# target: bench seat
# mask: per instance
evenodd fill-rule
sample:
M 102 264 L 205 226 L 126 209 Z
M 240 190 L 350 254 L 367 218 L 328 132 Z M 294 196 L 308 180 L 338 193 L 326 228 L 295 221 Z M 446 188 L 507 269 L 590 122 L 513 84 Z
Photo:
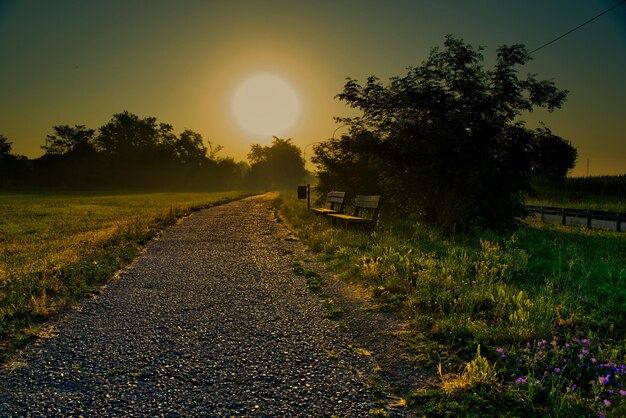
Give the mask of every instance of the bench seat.
M 375 222 L 371 219 L 356 216 L 343 214 L 336 214 L 330 213 L 332 214 L 328 214 L 329 217 L 344 221 L 355 223 L 372 223 Z
M 378 217 L 379 211 L 380 195 L 356 195 L 354 205 L 355 209 L 353 215 L 334 213 L 328 214 L 327 216 L 333 223 L 336 221 L 343 223 L 347 230 L 349 224 L 353 224 L 365 226 L 374 227 Z M 362 216 L 364 214 L 369 215 L 369 217 Z
M 328 208 L 313 208 L 312 211 L 317 214 L 322 215 L 338 214 L 339 212 L 336 210 Z
M 312 211 L 316 214 L 326 216 L 332 214 L 339 214 L 343 212 L 344 205 L 346 194 L 346 192 L 336 191 L 332 191 L 327 194 L 326 202 L 330 207 L 325 207 L 313 208 Z

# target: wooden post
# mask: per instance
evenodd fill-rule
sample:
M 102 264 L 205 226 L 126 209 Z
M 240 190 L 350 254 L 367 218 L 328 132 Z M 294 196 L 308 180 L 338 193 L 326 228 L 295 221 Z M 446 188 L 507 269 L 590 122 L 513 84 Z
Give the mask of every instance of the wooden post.
M 541 206 L 540 209 L 540 218 L 541 222 L 544 222 L 545 221 L 544 214 L 543 206 Z
M 590 229 L 591 229 L 592 225 L 592 218 L 589 210 L 587 210 L 587 228 Z
M 621 217 L 619 211 L 617 214 L 616 227 L 616 231 L 620 232 L 621 230 Z
M 562 225 L 565 226 L 566 224 L 566 215 L 565 208 L 562 208 Z
M 307 184 L 307 209 L 310 209 L 310 184 Z

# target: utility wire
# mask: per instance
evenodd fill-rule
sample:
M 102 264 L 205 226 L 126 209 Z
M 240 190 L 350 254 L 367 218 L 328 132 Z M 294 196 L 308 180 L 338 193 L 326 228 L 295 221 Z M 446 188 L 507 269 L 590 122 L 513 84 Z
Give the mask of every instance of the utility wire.
M 529 52 L 530 55 L 537 51 L 559 40 L 569 34 L 577 30 L 607 13 L 625 3 L 626 3 L 626 0 L 623 0 L 606 10 L 576 27 L 554 39 Z

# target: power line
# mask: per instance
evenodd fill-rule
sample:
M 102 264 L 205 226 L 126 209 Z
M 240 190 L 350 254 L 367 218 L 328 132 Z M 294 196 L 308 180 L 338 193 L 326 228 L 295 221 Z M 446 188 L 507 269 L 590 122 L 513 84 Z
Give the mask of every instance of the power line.
M 563 34 L 552 40 L 529 52 L 530 55 L 537 51 L 557 41 L 571 33 L 577 30 L 607 13 L 625 3 L 626 3 L 626 0 L 623 0 L 606 10 L 576 27 Z

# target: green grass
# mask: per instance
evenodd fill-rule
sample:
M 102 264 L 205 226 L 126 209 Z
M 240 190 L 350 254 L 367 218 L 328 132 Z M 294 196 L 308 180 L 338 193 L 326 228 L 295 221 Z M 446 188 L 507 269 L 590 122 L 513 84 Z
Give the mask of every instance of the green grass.
M 313 214 L 291 196 L 284 194 L 280 206 L 283 215 L 299 237 L 330 267 L 344 279 L 364 283 L 372 289 L 372 306 L 377 309 L 402 309 L 413 319 L 413 335 L 401 335 L 401 344 L 420 352 L 422 364 L 429 364 L 425 353 L 436 355 L 429 363 L 441 363 L 441 388 L 414 394 L 412 404 L 431 416 L 445 416 L 446 405 L 454 405 L 454 416 L 488 416 L 494 411 L 508 411 L 513 415 L 564 416 L 575 410 L 581 416 L 591 416 L 617 409 L 624 399 L 618 392 L 626 380 L 623 374 L 613 371 L 612 386 L 592 384 L 615 364 L 619 366 L 626 362 L 626 233 L 544 225 L 528 225 L 510 233 L 480 232 L 473 235 L 449 236 L 413 221 L 385 218 L 385 212 L 375 232 L 363 232 L 332 228 L 326 220 Z M 579 360 L 556 351 L 568 345 L 574 348 L 581 340 L 590 341 L 586 354 Z M 537 359 L 524 357 L 529 344 L 533 347 L 545 339 L 554 350 L 543 350 Z M 536 374 L 539 370 L 548 374 L 530 380 L 531 384 L 516 380 Z M 567 368 L 549 363 L 556 358 L 562 362 L 570 358 Z M 608 408 L 603 401 L 613 402 Z
M 15 349 L 38 333 L 38 325 L 63 309 L 75 306 L 81 299 L 95 292 L 112 277 L 115 272 L 133 260 L 143 246 L 163 228 L 195 210 L 244 197 L 242 192 L 206 193 L 128 193 L 110 194 L 82 192 L 66 193 L 37 192 L 28 194 L 0 194 L 0 356 L 4 359 Z
M 626 212 L 626 199 L 622 196 L 598 195 L 586 192 L 564 191 L 543 191 L 536 196 L 527 198 L 527 204 L 531 205 L 555 207 L 562 207 L 576 209 L 582 209 L 615 212 Z

